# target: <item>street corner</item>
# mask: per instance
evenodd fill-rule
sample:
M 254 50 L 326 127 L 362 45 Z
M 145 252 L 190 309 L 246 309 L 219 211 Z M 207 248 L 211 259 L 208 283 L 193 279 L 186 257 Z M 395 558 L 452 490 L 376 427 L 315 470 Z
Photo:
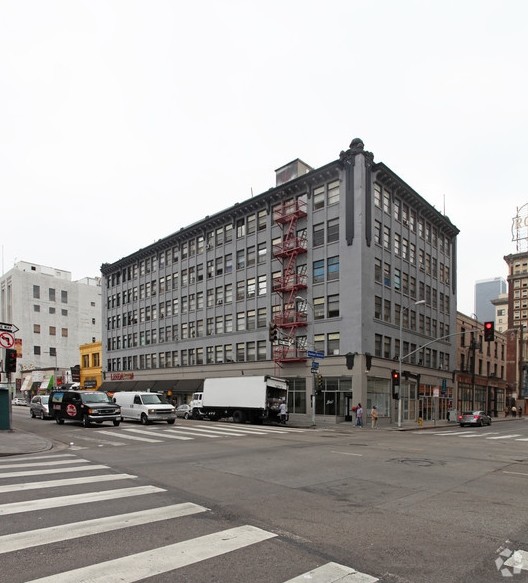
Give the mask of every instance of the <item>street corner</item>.
M 32 434 L 17 430 L 10 429 L 0 431 L 0 457 L 37 453 L 52 449 L 54 445 L 50 441 Z

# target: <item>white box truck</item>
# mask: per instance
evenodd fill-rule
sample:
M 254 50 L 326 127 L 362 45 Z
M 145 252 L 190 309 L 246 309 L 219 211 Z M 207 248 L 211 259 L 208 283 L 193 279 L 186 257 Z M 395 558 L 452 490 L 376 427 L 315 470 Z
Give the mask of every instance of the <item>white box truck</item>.
M 139 421 L 145 425 L 149 424 L 155 421 L 164 421 L 170 424 L 175 424 L 175 408 L 170 404 L 164 401 L 162 395 L 154 392 L 146 392 L 123 391 L 114 393 L 113 401 L 121 407 L 121 420 L 130 419 Z
M 288 385 L 286 380 L 269 376 L 242 376 L 240 377 L 216 378 L 205 379 L 202 392 L 193 393 L 193 399 L 190 404 L 193 418 L 198 419 L 206 417 L 212 420 L 232 417 L 235 423 L 253 422 L 261 424 L 264 420 L 273 421 L 279 419 L 279 407 L 282 401 L 286 402 Z

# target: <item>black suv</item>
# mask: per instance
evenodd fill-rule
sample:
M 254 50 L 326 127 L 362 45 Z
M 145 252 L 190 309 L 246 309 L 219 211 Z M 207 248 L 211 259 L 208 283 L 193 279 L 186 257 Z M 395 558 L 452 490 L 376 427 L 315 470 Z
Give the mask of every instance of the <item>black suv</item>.
M 91 390 L 55 390 L 51 392 L 49 402 L 49 413 L 55 420 L 57 424 L 63 424 L 65 420 L 81 422 L 84 427 L 88 427 L 93 423 L 101 423 L 104 421 L 112 421 L 115 426 L 119 426 L 121 418 L 121 410 L 119 406 L 112 402 L 105 393 Z

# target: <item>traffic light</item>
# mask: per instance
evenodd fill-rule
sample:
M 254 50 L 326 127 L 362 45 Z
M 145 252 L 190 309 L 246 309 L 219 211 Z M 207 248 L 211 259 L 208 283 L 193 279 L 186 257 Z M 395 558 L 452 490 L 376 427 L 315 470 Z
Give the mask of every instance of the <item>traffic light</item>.
M 493 341 L 494 341 L 494 322 L 492 321 L 488 321 L 484 323 L 484 340 L 488 342 Z
M 315 376 L 315 385 L 316 391 L 315 391 L 317 395 L 320 395 L 323 389 L 324 385 L 324 380 L 322 375 L 318 373 Z
M 395 399 L 399 399 L 399 397 L 400 375 L 398 371 L 392 369 L 391 374 L 391 378 L 392 398 Z
M 6 353 L 5 372 L 8 373 L 16 372 L 17 362 L 17 351 L 14 349 L 7 348 Z
M 276 324 L 270 321 L 269 326 L 269 339 L 272 343 L 278 340 L 278 329 Z

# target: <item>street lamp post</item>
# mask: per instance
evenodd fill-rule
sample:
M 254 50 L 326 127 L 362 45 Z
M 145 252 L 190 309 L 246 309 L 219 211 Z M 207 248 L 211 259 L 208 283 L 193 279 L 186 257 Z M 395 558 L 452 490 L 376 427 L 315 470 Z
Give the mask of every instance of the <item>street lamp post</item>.
M 403 320 L 404 311 L 409 309 L 409 305 L 405 307 L 402 307 L 400 315 L 399 338 L 399 354 L 398 358 L 399 366 L 399 371 L 400 391 L 398 397 L 398 418 L 397 425 L 400 429 L 402 425 L 402 397 L 403 393 L 402 388 L 402 347 Z M 425 300 L 420 300 L 414 303 L 415 306 L 425 304 Z
M 312 373 L 312 390 L 311 395 L 312 417 L 312 423 L 315 427 L 315 405 L 316 405 L 315 401 L 316 397 L 315 384 L 315 373 Z M 315 314 L 314 309 L 311 303 L 307 299 L 300 296 L 295 296 L 295 300 L 298 300 L 302 302 L 306 305 L 309 306 L 312 312 L 312 317 L 313 319 Z M 313 320 L 312 322 L 311 347 L 315 350 L 314 341 L 314 337 Z

